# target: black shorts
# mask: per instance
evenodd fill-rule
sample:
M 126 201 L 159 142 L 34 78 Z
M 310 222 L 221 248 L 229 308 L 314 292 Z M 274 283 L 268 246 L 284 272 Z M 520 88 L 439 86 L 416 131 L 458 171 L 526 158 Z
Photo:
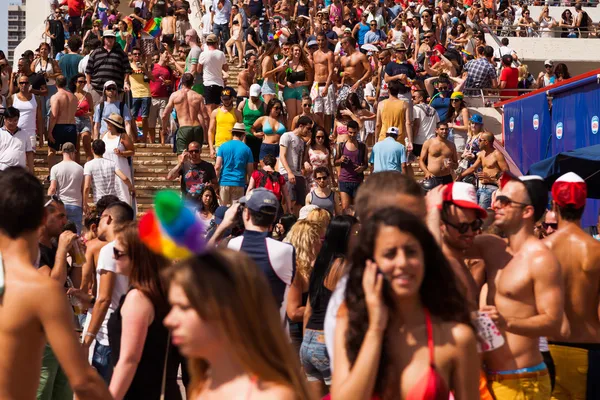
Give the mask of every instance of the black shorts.
M 162 38 L 161 42 L 166 44 L 170 47 L 173 47 L 175 42 L 174 41 L 174 34 L 164 34 L 163 33 Z
M 208 85 L 210 86 L 205 86 L 204 91 L 204 96 L 206 104 L 217 104 L 217 105 L 221 104 L 221 92 L 223 88 L 223 87 L 216 85 Z
M 412 154 L 416 157 L 420 157 L 421 152 L 422 150 L 423 144 L 417 144 L 413 143 L 413 147 Z
M 77 134 L 77 129 L 75 124 L 58 124 L 54 126 L 52 133 L 54 139 L 54 143 L 49 143 L 49 147 L 56 151 L 60 151 L 65 143 L 69 142 L 76 145 L 78 137 Z

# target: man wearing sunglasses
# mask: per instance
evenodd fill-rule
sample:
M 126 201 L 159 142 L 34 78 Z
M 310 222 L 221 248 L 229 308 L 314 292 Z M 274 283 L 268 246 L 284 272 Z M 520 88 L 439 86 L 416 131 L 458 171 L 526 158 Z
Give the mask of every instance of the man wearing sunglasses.
M 103 97 L 95 107 L 93 120 L 94 122 L 93 139 L 100 139 L 100 135 L 105 133 L 108 129 L 105 121 L 112 113 L 116 113 L 124 119 L 126 131 L 129 137 L 133 137 L 131 127 L 131 115 L 130 110 L 126 102 L 121 102 L 119 99 L 118 87 L 116 81 L 109 80 L 104 83 L 103 90 Z
M 484 353 L 484 360 L 491 389 L 496 399 L 515 399 L 520 392 L 528 399 L 550 399 L 551 383 L 548 369 L 539 347 L 540 337 L 559 337 L 567 332 L 560 330 L 563 319 L 563 294 L 560 264 L 554 255 L 534 234 L 535 223 L 544 215 L 548 200 L 547 187 L 543 179 L 537 176 L 523 176 L 518 178 L 509 173 L 504 173 L 500 180 L 500 188 L 493 203 L 495 226 L 502 230 L 508 241 L 493 235 L 481 235 L 474 240 L 474 248 L 485 263 L 488 290 L 484 305 L 479 309 L 488 315 L 504 335 L 506 345 L 492 352 Z
M 477 155 L 477 159 L 473 165 L 458 175 L 457 181 L 481 169 L 476 175 L 479 181 L 479 186 L 477 192 L 478 204 L 485 209 L 491 208 L 492 204 L 492 197 L 494 192 L 498 190 L 498 185 L 499 179 L 502 173 L 509 170 L 508 165 L 503 154 L 494 148 L 494 135 L 489 132 L 484 132 L 480 135 L 479 144 L 481 150 Z
M 600 354 L 600 323 L 598 312 L 600 301 L 600 243 L 585 232 L 581 227 L 581 220 L 585 207 L 587 195 L 587 185 L 583 179 L 570 171 L 556 180 L 552 187 L 553 209 L 556 213 L 558 224 L 556 232 L 544 239 L 544 243 L 548 246 L 560 262 L 565 290 L 565 316 L 570 326 L 570 334 L 567 338 L 550 337 L 549 349 L 556 365 L 556 374 L 557 380 L 553 395 L 557 398 L 600 398 L 597 389 L 598 375 L 593 372 L 597 367 L 597 361 Z M 588 371 L 587 374 L 578 371 Z
M 168 172 L 166 179 L 173 180 L 181 176 L 181 189 L 182 195 L 200 194 L 204 187 L 208 184 L 212 185 L 216 193 L 219 193 L 218 186 L 218 181 L 215 170 L 212 164 L 201 159 L 201 147 L 200 143 L 193 141 L 188 145 L 187 150 L 182 153 L 178 158 L 178 162 L 176 166 Z
M 444 186 L 441 207 L 441 219 L 440 230 L 442 241 L 442 248 L 444 253 L 449 259 L 458 279 L 464 284 L 467 291 L 467 298 L 471 303 L 471 308 L 476 311 L 478 307 L 479 288 L 465 263 L 464 253 L 473 246 L 474 237 L 479 234 L 483 225 L 483 221 L 487 216 L 487 211 L 478 205 L 475 188 L 472 184 L 461 182 L 454 182 Z

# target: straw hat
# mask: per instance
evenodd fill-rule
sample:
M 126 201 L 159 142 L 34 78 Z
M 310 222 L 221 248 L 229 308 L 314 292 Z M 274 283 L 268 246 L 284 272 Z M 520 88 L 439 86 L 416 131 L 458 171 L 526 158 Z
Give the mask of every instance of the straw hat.
M 111 113 L 108 118 L 103 119 L 104 121 L 113 125 L 121 130 L 125 130 L 123 118 L 118 114 L 116 113 Z

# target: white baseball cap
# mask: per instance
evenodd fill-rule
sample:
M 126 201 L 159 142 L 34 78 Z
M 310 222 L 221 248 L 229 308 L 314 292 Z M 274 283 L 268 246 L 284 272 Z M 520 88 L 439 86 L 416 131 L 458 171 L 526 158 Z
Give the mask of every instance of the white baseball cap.
M 258 84 L 252 84 L 249 90 L 249 93 L 251 97 L 258 97 L 261 93 L 261 86 Z
M 398 128 L 394 127 L 389 127 L 387 130 L 387 134 L 389 135 L 393 135 L 397 136 L 399 135 L 399 131 Z
M 545 65 L 553 66 L 553 61 L 551 60 L 545 60 L 544 65 L 547 66 Z

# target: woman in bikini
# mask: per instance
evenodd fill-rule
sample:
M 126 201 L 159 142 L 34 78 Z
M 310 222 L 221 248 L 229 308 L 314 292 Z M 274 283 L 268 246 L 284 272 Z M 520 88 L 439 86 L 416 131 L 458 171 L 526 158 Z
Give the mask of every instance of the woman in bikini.
M 183 261 L 169 268 L 164 275 L 168 285 L 168 298 L 172 308 L 163 323 L 171 330 L 171 341 L 187 359 L 191 382 L 187 391 L 189 399 L 196 400 L 203 398 L 242 399 L 254 400 L 267 398 L 287 400 L 303 400 L 311 398 L 305 380 L 301 375 L 297 358 L 282 328 L 278 310 L 271 296 L 263 295 L 271 291 L 262 271 L 243 253 L 230 250 L 220 250 Z
M 281 101 L 277 99 L 272 99 L 267 103 L 266 115 L 258 118 L 251 128 L 251 132 L 255 137 L 263 140 L 260 149 L 259 160 L 262 160 L 266 154 L 271 154 L 277 158 L 279 157 L 279 142 L 281 135 L 287 131 L 285 124 L 285 118 L 283 110 L 283 105 Z
M 260 68 L 260 75 L 263 80 L 262 87 L 261 89 L 264 101 L 267 103 L 272 99 L 277 97 L 277 92 L 276 79 L 278 74 L 288 68 L 288 58 L 284 59 L 282 63 L 278 66 L 276 66 L 276 55 L 279 54 L 280 48 L 278 40 L 272 40 L 267 43 L 264 53 L 261 55 L 259 64 Z
M 363 224 L 350 258 L 349 274 L 344 301 L 338 313 L 335 334 L 334 370 L 331 390 L 332 398 L 353 399 L 363 398 L 425 400 L 448 399 L 451 391 L 455 399 L 468 400 L 479 399 L 478 381 L 479 367 L 475 332 L 471 322 L 467 303 L 460 289 L 452 268 L 426 226 L 413 215 L 394 207 L 382 209 Z

